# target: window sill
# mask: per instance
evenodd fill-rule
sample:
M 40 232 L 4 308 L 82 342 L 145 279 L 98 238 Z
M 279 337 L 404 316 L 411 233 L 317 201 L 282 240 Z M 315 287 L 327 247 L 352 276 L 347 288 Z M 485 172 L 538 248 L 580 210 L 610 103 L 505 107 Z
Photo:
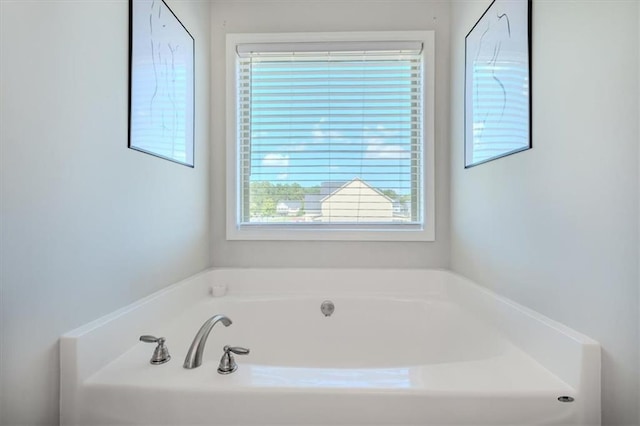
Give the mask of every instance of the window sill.
M 419 225 L 404 225 L 396 226 L 392 229 L 388 226 L 369 226 L 357 229 L 350 225 L 332 226 L 328 229 L 320 226 L 300 226 L 266 225 L 253 225 L 231 226 L 227 229 L 227 240 L 241 240 L 250 241 L 254 240 L 271 241 L 408 241 L 420 241 L 424 242 L 435 241 L 435 236 L 433 230 L 424 229 Z

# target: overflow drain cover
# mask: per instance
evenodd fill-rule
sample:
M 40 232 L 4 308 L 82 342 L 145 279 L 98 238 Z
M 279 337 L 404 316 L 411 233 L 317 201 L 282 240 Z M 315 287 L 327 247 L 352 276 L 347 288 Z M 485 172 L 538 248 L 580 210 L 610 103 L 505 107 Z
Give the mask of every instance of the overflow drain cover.
M 559 398 L 558 396 L 558 401 L 566 403 L 573 402 L 574 400 L 574 398 L 570 396 L 560 396 Z
M 328 300 L 325 300 L 321 305 L 321 312 L 327 317 L 332 315 L 335 309 L 335 306 L 333 302 Z

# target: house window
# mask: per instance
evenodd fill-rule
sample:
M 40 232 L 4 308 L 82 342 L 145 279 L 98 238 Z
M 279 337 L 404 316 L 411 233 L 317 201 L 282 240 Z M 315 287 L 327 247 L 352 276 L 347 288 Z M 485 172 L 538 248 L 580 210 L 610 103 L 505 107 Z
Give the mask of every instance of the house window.
M 378 240 L 409 240 L 428 241 L 434 239 L 434 182 L 433 143 L 434 61 L 432 32 L 385 32 L 381 33 L 233 34 L 227 35 L 228 190 L 227 239 Z

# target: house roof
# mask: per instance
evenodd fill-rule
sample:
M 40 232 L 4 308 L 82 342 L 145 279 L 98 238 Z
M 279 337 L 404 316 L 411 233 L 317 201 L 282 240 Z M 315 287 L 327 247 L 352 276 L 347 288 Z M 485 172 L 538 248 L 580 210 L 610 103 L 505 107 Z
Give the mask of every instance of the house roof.
M 302 207 L 302 201 L 296 200 L 282 200 L 277 203 L 286 205 L 288 209 L 294 210 L 299 209 Z
M 357 177 L 349 181 L 332 181 L 322 182 L 320 186 L 320 194 L 309 194 L 305 195 L 304 204 L 305 202 L 305 211 L 309 212 L 316 211 L 320 211 L 322 202 L 343 188 L 356 181 L 359 181 L 391 202 L 395 202 L 393 200 L 379 190 L 358 177 Z
M 321 201 L 348 183 L 347 181 L 328 181 L 326 182 L 322 182 L 320 186 L 320 192 L 317 194 L 307 194 L 304 199 L 306 212 L 321 211 Z
M 332 194 L 338 190 L 352 181 L 331 181 L 327 182 L 323 182 L 321 185 L 320 194 L 323 199 Z
M 307 194 L 304 199 L 305 209 L 307 213 L 315 211 L 321 211 L 321 201 L 324 196 L 320 194 Z
M 385 198 L 389 201 L 393 203 L 395 201 L 389 197 L 376 188 L 370 185 L 370 184 L 363 180 L 358 177 L 357 177 L 348 182 L 342 182 L 342 185 L 334 190 L 330 193 L 325 196 L 321 201 L 323 201 L 331 196 L 337 192 L 341 189 L 351 184 L 352 183 L 357 181 L 363 184 L 367 187 L 376 192 L 381 196 Z

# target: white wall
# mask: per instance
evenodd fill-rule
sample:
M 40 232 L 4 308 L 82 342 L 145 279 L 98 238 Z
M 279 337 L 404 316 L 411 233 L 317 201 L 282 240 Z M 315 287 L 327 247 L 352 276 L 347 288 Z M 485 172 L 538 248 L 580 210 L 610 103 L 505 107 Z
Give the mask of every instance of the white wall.
M 63 333 L 209 266 L 209 90 L 209 3 L 173 0 L 168 2 L 196 38 L 197 86 L 196 169 L 171 163 L 127 148 L 128 58 L 128 1 L 0 1 L 1 23 L 1 192 L 2 200 L 1 247 L 1 385 L 0 424 L 5 425 L 57 425 L 59 363 L 57 339 Z
M 333 0 L 258 0 L 236 1 L 214 0 L 212 6 L 212 165 L 213 171 L 212 194 L 212 261 L 215 266 L 296 267 L 314 266 L 359 267 L 375 266 L 412 267 L 447 267 L 449 263 L 449 154 L 448 150 L 449 82 L 449 1 L 396 0 L 391 1 Z M 227 241 L 225 233 L 225 209 L 226 177 L 225 154 L 225 33 L 311 32 L 336 31 L 379 31 L 408 30 L 435 30 L 436 50 L 436 209 L 436 242 L 427 243 L 351 242 L 319 242 Z
M 464 37 L 491 1 L 456 1 L 452 3 L 452 112 L 451 117 L 452 269 L 494 290 L 599 340 L 603 346 L 603 422 L 607 425 L 638 425 L 638 191 L 638 1 L 534 1 L 533 24 L 533 149 L 467 170 L 463 169 L 463 127 Z

